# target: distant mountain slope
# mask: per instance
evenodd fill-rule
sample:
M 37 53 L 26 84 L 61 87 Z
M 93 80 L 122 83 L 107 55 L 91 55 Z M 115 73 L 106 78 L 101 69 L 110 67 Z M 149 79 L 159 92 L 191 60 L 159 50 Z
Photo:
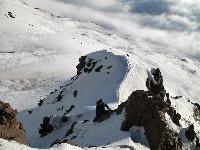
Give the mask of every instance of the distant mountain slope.
M 163 78 L 165 88 L 169 95 L 171 100 L 171 104 L 175 109 L 177 113 L 181 114 L 180 127 L 175 125 L 168 115 L 165 116 L 171 129 L 177 132 L 185 131 L 192 124 L 194 124 L 194 129 L 199 138 L 200 129 L 198 104 L 200 103 L 200 63 L 192 57 L 183 54 L 171 47 L 159 44 L 159 39 L 156 43 L 149 40 L 142 39 L 136 35 L 124 34 L 97 22 L 87 21 L 80 20 L 76 18 L 66 18 L 57 14 L 39 8 L 35 8 L 18 0 L 0 0 L 0 98 L 5 102 L 9 102 L 13 108 L 18 109 L 17 119 L 22 122 L 27 133 L 28 140 L 30 147 L 47 148 L 57 139 L 66 139 L 85 147 L 96 146 L 117 149 L 121 145 L 132 146 L 139 149 L 147 149 L 148 147 L 144 146 L 147 142 L 142 128 L 135 127 L 134 134 L 139 139 L 139 143 L 134 143 L 129 132 L 123 132 L 119 130 L 121 123 L 124 118 L 124 113 L 118 116 L 114 114 L 107 120 L 99 124 L 93 123 L 95 115 L 95 101 L 101 98 L 113 109 L 123 102 L 126 101 L 133 91 L 140 90 L 147 90 L 145 83 L 151 68 L 160 68 Z M 50 123 L 58 127 L 54 131 L 43 137 L 38 134 L 38 129 L 42 123 L 45 116 L 50 118 Z M 80 57 L 86 55 L 88 56 L 85 60 L 86 69 L 76 71 L 76 66 Z M 189 149 L 194 148 L 194 143 L 184 139 L 183 149 Z M 12 146 L 16 145 L 22 147 L 20 145 L 2 140 L 3 148 L 7 148 L 5 144 Z M 69 121 L 64 123 L 60 122 L 64 115 L 68 116 Z M 73 128 L 74 130 L 73 134 L 69 134 Z M 182 138 L 185 132 L 181 132 Z M 123 29 L 125 26 L 119 26 Z M 79 76 L 73 76 L 78 73 Z M 62 148 L 61 144 L 58 149 Z M 64 137 L 67 133 L 68 137 Z

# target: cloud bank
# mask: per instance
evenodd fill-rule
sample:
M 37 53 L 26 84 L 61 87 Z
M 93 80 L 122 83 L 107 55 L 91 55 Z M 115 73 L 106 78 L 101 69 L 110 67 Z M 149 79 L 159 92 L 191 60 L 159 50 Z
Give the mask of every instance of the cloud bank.
M 40 2 L 40 7 L 59 13 L 64 16 L 83 20 L 84 21 L 91 21 L 100 25 L 108 29 L 114 30 L 121 34 L 144 39 L 145 40 L 171 47 L 175 49 L 179 52 L 195 57 L 200 58 L 200 1 L 198 0 L 155 0 L 44 0 L 41 2 L 38 0 L 32 0 L 30 3 L 37 6 Z

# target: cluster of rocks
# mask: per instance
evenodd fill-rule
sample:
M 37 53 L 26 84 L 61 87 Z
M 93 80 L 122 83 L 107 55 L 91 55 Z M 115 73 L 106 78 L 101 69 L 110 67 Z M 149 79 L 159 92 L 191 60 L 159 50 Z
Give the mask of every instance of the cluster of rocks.
M 152 78 L 147 78 L 146 84 L 148 91 L 139 90 L 134 92 L 129 96 L 128 100 L 120 105 L 116 111 L 119 113 L 125 108 L 125 119 L 122 123 L 120 130 L 127 131 L 133 126 L 143 126 L 145 131 L 146 137 L 149 143 L 150 148 L 153 150 L 178 150 L 182 148 L 182 143 L 177 133 L 176 133 L 169 128 L 164 114 L 168 112 L 175 122 L 179 123 L 181 116 L 177 115 L 176 110 L 172 107 L 169 98 L 166 102 L 165 99 L 166 91 L 163 84 L 163 79 L 161 73 L 159 69 L 154 69 L 152 72 Z
M 27 144 L 26 135 L 25 137 L 25 132 L 21 123 L 16 121 L 16 110 L 13 110 L 9 104 L 8 103 L 4 103 L 0 101 L 0 138 L 2 138 L 8 140 L 13 140 L 19 143 L 23 144 Z
M 5 14 L 6 17 L 15 18 L 17 16 L 15 15 L 11 12 L 7 12 L 9 13 Z
M 81 58 L 79 58 L 79 64 L 76 66 L 77 70 L 77 76 L 79 76 L 82 72 L 87 73 L 88 73 L 92 72 L 93 68 L 95 72 L 100 72 L 103 67 L 103 65 L 98 66 L 96 67 L 97 62 L 102 60 L 95 61 L 95 60 L 91 58 L 87 58 L 87 56 L 81 56 Z M 112 66 L 110 66 L 106 69 L 108 69 L 112 68 Z M 105 59 L 108 59 L 106 56 Z
M 79 76 L 82 72 L 82 71 L 86 73 L 90 73 L 94 68 L 97 63 L 97 61 L 92 60 L 94 59 L 88 59 L 90 60 L 86 61 L 87 56 L 81 56 L 81 58 L 79 58 L 79 64 L 76 66 L 77 70 L 77 75 Z

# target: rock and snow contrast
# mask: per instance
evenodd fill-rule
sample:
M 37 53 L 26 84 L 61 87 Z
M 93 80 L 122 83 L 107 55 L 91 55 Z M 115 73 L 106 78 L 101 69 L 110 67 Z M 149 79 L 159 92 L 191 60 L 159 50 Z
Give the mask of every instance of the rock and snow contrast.
M 148 149 L 172 150 L 189 149 L 196 150 L 200 149 L 200 74 L 199 47 L 200 43 L 199 24 L 200 4 L 197 0 L 192 2 L 181 0 L 175 1 L 167 0 L 159 1 L 153 0 L 147 1 L 125 0 L 107 0 L 103 1 L 97 0 L 42 0 L 0 0 L 0 146 L 1 150 L 13 149 L 18 150 L 48 149 L 52 150 L 73 149 L 77 150 L 86 149 L 110 150 L 115 149 L 133 150 Z M 101 111 L 100 117 L 96 115 L 99 103 L 108 109 Z

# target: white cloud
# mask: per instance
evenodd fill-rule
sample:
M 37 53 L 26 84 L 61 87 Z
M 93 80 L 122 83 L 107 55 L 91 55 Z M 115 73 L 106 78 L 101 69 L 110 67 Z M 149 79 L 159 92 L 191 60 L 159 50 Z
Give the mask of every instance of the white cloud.
M 88 21 L 91 21 L 103 26 L 103 27 L 115 30 L 119 33 L 141 38 L 171 47 L 176 48 L 180 52 L 195 56 L 200 56 L 200 1 L 196 0 L 153 0 L 50 0 L 44 0 L 40 3 L 40 7 L 51 10 L 51 11 L 58 12 L 65 16 Z M 32 2 L 33 3 L 36 1 L 38 5 L 39 0 L 34 0 Z

